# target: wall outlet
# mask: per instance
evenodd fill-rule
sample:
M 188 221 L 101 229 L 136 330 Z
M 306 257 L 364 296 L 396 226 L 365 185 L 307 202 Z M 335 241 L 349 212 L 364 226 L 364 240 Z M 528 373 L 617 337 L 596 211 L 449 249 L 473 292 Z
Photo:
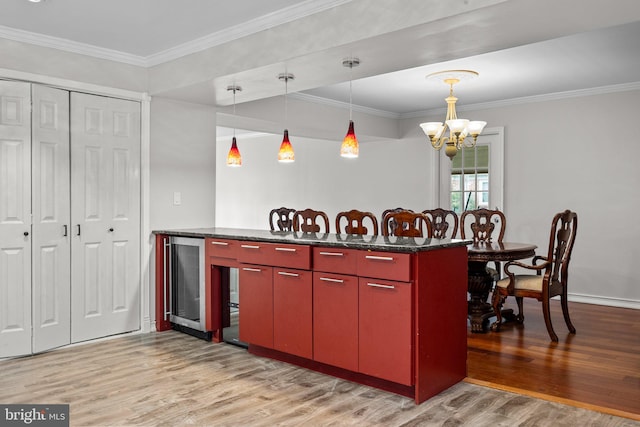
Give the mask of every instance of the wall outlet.
M 178 206 L 181 205 L 181 192 L 174 192 L 173 195 L 173 204 L 174 206 Z

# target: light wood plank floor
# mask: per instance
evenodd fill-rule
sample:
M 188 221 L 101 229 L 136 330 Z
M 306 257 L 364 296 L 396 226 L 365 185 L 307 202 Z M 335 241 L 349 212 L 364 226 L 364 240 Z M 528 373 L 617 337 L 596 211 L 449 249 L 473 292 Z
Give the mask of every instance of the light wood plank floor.
M 250 355 L 243 349 L 225 344 L 212 344 L 174 331 L 124 336 L 104 341 L 69 347 L 34 356 L 0 361 L 0 403 L 70 403 L 71 425 L 78 426 L 344 426 L 452 426 L 640 426 L 640 385 L 639 313 L 634 310 L 614 309 L 582 304 L 571 304 L 572 317 L 579 333 L 573 337 L 565 334 L 561 315 L 554 313 L 560 344 L 549 344 L 537 303 L 525 305 L 525 325 L 509 326 L 499 333 L 469 334 L 469 378 L 417 407 L 410 399 L 279 362 Z
M 546 331 L 542 314 L 541 304 L 534 299 L 526 299 L 524 306 L 525 324 L 505 324 L 500 332 L 483 334 L 468 333 L 468 380 L 480 384 L 490 383 L 494 386 L 579 405 L 629 417 L 640 420 L 640 310 L 617 308 L 569 302 L 569 310 L 577 334 L 569 334 L 563 319 L 559 301 L 552 301 L 552 317 L 554 328 L 559 338 L 558 344 L 551 342 Z M 516 308 L 515 300 L 509 297 L 507 307 Z
M 69 403 L 71 426 L 302 426 L 516 426 L 636 426 L 640 424 L 628 419 L 462 382 L 419 406 L 410 399 L 279 362 L 253 356 L 243 349 L 226 344 L 212 344 L 178 332 L 168 332 L 132 335 L 111 340 L 62 349 L 34 356 L 0 362 L 0 403 Z

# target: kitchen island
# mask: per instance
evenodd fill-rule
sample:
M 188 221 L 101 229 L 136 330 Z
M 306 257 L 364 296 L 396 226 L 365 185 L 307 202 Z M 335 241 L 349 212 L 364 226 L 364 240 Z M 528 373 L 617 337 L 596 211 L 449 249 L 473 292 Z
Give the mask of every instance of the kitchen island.
M 215 341 L 222 340 L 222 294 L 225 269 L 233 268 L 239 271 L 240 338 L 248 344 L 248 351 L 256 355 L 273 358 L 410 397 L 420 403 L 463 379 L 466 375 L 467 285 L 467 241 L 389 236 L 353 236 L 328 233 L 302 233 L 260 230 L 220 228 L 156 231 L 156 328 L 161 331 L 172 327 L 166 317 L 167 293 L 163 290 L 168 271 L 165 267 L 167 239 L 171 236 L 204 239 L 206 326 Z

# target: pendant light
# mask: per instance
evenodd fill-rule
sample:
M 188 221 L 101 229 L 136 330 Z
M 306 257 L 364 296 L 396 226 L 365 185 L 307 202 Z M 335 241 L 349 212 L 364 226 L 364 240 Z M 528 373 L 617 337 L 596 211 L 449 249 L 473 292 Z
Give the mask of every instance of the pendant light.
M 285 128 L 283 138 L 278 154 L 278 161 L 281 163 L 291 163 L 295 161 L 295 156 L 292 145 L 289 140 L 288 129 Z M 287 115 L 287 103 L 288 81 L 295 78 L 293 74 L 287 73 L 279 74 L 278 79 L 285 82 L 285 125 L 286 127 Z
M 235 133 L 236 130 L 234 122 L 233 136 L 232 140 L 232 144 L 228 154 L 226 164 L 230 167 L 240 167 L 242 164 L 242 158 L 239 150 L 237 144 Z M 243 90 L 240 86 L 232 85 L 227 87 L 227 91 L 233 91 L 233 114 L 235 120 L 236 112 L 236 92 Z
M 347 133 L 341 145 L 340 152 L 340 156 L 347 158 L 357 158 L 359 154 L 359 144 L 354 129 L 354 123 L 352 119 L 352 70 L 354 66 L 358 66 L 361 61 L 357 58 L 344 59 L 342 65 L 350 68 L 349 95 L 350 95 L 349 102 L 349 125 Z

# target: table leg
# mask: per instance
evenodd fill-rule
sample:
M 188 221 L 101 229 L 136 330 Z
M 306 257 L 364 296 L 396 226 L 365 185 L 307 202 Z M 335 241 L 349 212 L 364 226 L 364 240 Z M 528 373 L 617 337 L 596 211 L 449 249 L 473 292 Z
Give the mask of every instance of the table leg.
M 489 319 L 494 316 L 493 308 L 491 304 L 487 302 L 489 294 L 493 286 L 493 279 L 490 273 L 487 271 L 485 262 L 476 262 L 470 261 L 468 271 L 468 290 L 470 297 L 468 304 L 468 315 L 471 325 L 471 331 L 475 333 L 483 333 L 488 331 L 489 323 Z

